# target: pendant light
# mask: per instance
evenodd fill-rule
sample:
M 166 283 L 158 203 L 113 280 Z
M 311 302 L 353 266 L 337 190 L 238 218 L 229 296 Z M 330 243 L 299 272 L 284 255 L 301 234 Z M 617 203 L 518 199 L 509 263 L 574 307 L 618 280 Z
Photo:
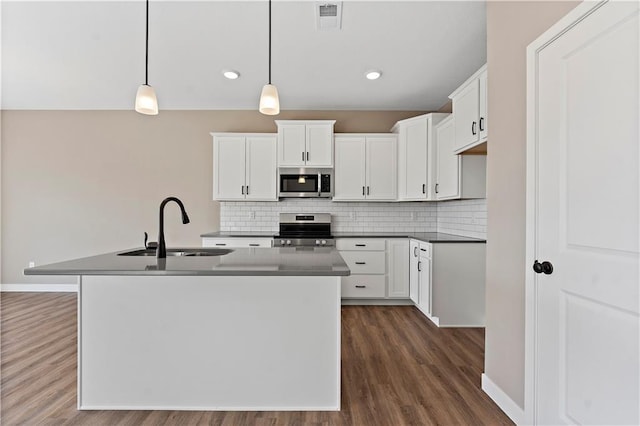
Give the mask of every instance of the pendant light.
M 141 114 L 152 115 L 158 115 L 158 104 L 155 90 L 148 83 L 148 54 L 149 24 L 149 0 L 146 0 L 146 26 L 145 49 L 145 83 L 138 88 L 135 101 L 135 110 Z
M 261 94 L 259 105 L 259 112 L 266 115 L 278 115 L 280 111 L 278 92 L 276 86 L 271 84 L 271 0 L 269 0 L 269 76 L 268 84 L 264 85 Z

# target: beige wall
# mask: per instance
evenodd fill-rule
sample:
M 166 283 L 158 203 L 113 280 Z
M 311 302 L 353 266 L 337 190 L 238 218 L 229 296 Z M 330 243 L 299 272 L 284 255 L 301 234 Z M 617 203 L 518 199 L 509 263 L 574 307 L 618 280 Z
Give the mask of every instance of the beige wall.
M 487 203 L 488 216 L 487 241 L 487 304 L 485 362 L 485 374 L 507 394 L 517 404 L 524 407 L 524 325 L 525 293 L 524 286 L 526 265 L 525 258 L 525 228 L 526 76 L 526 46 L 580 2 L 514 2 L 490 1 L 487 6 L 487 36 L 489 120 L 488 190 Z
M 159 203 L 167 196 L 177 196 L 183 201 L 191 219 L 188 225 L 181 225 L 178 207 L 172 203 L 166 207 L 166 237 L 168 245 L 198 246 L 200 234 L 219 229 L 219 205 L 212 200 L 212 154 L 211 131 L 276 132 L 274 118 L 262 115 L 255 111 L 163 111 L 156 117 L 143 116 L 132 111 L 2 111 L 1 193 L 2 283 L 75 283 L 74 277 L 24 277 L 22 272 L 31 260 L 38 265 L 143 245 L 143 231 L 148 232 L 153 241 L 157 240 Z M 336 119 L 336 132 L 387 132 L 397 120 L 421 114 L 423 112 L 381 111 L 284 111 L 276 119 Z

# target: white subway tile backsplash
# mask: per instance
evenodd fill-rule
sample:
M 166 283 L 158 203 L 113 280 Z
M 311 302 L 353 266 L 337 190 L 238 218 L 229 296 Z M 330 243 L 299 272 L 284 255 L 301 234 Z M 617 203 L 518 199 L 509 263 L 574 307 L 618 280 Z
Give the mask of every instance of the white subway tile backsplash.
M 324 212 L 332 214 L 334 232 L 441 232 L 479 238 L 486 238 L 486 200 L 457 200 L 437 202 L 382 203 L 335 203 L 328 200 L 304 199 L 286 199 L 279 202 L 220 202 L 220 230 L 224 232 L 241 231 L 255 231 L 278 232 L 279 212 Z M 251 218 L 252 211 L 256 216 Z

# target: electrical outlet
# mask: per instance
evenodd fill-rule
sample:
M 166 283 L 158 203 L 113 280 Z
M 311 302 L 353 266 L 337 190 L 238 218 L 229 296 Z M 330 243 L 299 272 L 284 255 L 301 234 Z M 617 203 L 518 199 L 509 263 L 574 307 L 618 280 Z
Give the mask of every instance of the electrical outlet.
M 250 211 L 249 215 L 250 219 L 255 219 L 256 215 L 255 216 L 255 211 Z
M 30 261 L 29 264 L 29 268 L 31 268 L 35 267 L 35 263 L 34 261 Z
M 355 220 L 355 212 L 351 211 L 350 213 L 349 211 L 349 217 L 351 220 Z
M 412 220 L 416 220 L 416 212 L 414 211 L 413 210 L 410 214 L 411 221 Z

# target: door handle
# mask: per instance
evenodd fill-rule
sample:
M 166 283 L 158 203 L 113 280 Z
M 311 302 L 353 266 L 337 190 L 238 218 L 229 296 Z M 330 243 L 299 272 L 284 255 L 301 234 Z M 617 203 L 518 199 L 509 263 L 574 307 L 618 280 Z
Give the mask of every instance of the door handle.
M 476 135 L 476 132 L 475 128 L 476 124 L 476 121 L 473 121 L 472 124 L 472 135 Z
M 538 274 L 543 273 L 547 275 L 549 275 L 553 273 L 553 266 L 550 262 L 546 261 L 539 263 L 538 260 L 534 260 L 533 268 L 534 272 Z
M 364 265 L 367 263 L 365 262 L 360 262 L 356 261 L 355 264 L 358 265 Z
M 480 131 L 483 131 L 484 129 L 483 122 L 484 124 L 484 117 L 480 117 L 479 123 L 479 127 Z

